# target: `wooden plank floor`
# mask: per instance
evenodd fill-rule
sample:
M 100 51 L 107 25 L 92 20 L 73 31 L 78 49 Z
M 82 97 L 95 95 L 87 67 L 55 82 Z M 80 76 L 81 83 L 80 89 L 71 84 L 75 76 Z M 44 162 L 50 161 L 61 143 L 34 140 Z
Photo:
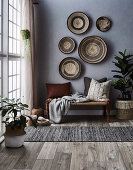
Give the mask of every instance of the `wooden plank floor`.
M 133 142 L 25 142 L 24 146 L 20 148 L 16 149 L 9 148 L 5 148 L 4 141 L 0 146 L 0 170 L 40 170 L 133 170 Z M 127 121 L 119 121 L 114 118 L 111 118 L 111 121 L 108 125 L 105 121 L 105 118 L 97 117 L 97 120 L 91 117 L 78 117 L 78 120 L 76 115 L 76 117 L 70 120 L 70 117 L 65 118 L 66 120 L 59 126 L 118 126 L 133 126 L 133 120 Z

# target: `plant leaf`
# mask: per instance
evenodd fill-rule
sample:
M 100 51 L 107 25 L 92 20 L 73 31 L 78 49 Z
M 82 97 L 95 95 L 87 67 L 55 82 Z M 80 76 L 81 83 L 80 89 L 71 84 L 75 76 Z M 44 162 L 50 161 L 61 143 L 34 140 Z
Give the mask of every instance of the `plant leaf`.
M 28 105 L 26 104 L 22 104 L 23 107 L 28 108 Z
M 6 120 L 7 122 L 9 119 L 9 117 L 7 117 Z
M 26 117 L 22 115 L 20 117 L 20 121 L 23 126 L 26 127 Z
M 123 78 L 123 77 L 119 75 L 115 75 L 112 77 L 117 78 Z
M 124 56 L 126 53 L 127 49 L 124 50 Z
M 2 117 L 3 117 L 7 114 L 8 110 L 9 109 L 3 109 L 2 112 Z
M 125 57 L 124 53 L 120 51 L 119 50 L 119 54 L 123 56 L 123 59 Z
M 14 114 L 15 119 L 17 115 L 17 110 L 16 109 L 12 109 L 12 110 Z
M 128 55 L 124 57 L 126 58 L 124 59 L 127 59 L 131 57 L 133 57 L 133 55 Z
M 17 104 L 20 100 L 20 99 L 19 97 L 16 101 Z
M 115 70 L 110 70 L 113 72 L 121 73 L 121 71 Z
M 124 64 L 123 60 L 119 57 L 117 56 L 114 58 L 120 63 Z

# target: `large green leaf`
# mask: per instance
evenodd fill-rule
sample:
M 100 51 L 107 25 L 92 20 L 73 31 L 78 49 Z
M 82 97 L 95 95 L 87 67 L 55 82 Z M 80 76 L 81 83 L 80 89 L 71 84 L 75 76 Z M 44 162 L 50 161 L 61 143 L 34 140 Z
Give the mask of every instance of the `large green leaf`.
M 9 119 L 9 118 L 8 116 L 6 119 L 6 123 Z
M 133 55 L 128 55 L 123 58 L 127 59 L 133 57 Z
M 4 107 L 2 107 L 4 106 L 0 107 L 0 111 L 3 110 Z
M 119 54 L 123 56 L 124 59 L 125 55 L 123 52 L 119 51 Z
M 119 75 L 115 75 L 112 77 L 117 78 L 123 78 L 123 77 Z
M 118 68 L 122 69 L 121 65 L 120 64 L 113 61 L 113 62 Z
M 120 63 L 123 63 L 123 61 L 120 57 L 116 56 L 115 55 L 115 59 Z
M 26 104 L 22 104 L 23 107 L 28 108 L 28 105 Z
M 126 53 L 127 49 L 124 50 L 124 56 Z
M 26 127 L 26 117 L 22 115 L 20 117 L 20 121 L 23 126 Z
M 9 109 L 3 109 L 2 112 L 2 117 L 3 117 L 7 114 L 8 110 Z
M 126 65 L 125 64 L 121 64 L 119 63 L 113 62 L 121 71 L 123 75 L 127 72 L 125 71 L 126 69 Z
M 110 70 L 113 72 L 121 73 L 121 71 L 115 70 Z
M 18 116 L 17 115 L 17 110 L 15 109 L 12 110 L 14 114 L 14 117 Z
M 17 104 L 20 100 L 20 99 L 19 97 L 16 101 Z

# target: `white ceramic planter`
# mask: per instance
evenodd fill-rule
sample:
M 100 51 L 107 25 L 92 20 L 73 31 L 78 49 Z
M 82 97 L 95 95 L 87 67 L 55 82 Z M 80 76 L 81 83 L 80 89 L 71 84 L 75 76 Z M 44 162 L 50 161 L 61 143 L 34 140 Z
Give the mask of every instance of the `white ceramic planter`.
M 24 144 L 25 134 L 24 135 L 18 136 L 6 136 L 5 134 L 5 146 L 8 147 L 17 147 L 15 148 L 20 147 Z

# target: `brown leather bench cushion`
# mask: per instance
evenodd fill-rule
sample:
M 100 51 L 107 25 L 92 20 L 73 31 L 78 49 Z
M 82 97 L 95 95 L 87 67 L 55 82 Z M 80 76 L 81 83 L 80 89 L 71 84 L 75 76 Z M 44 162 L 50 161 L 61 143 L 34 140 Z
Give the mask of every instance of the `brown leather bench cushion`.
M 69 81 L 68 83 L 60 84 L 50 84 L 46 83 L 47 93 L 47 99 L 50 98 L 59 98 L 65 96 L 70 96 L 71 93 L 70 90 L 71 83 Z

